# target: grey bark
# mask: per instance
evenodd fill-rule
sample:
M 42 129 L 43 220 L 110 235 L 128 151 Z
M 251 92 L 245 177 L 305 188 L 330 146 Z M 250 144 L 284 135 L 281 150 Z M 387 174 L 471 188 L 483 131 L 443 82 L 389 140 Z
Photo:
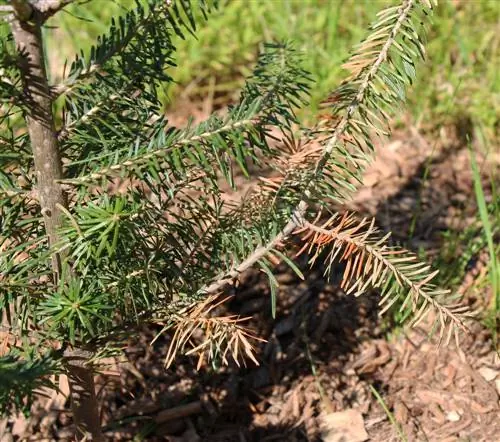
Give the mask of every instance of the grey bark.
M 28 2 L 21 0 L 13 0 L 14 18 L 11 22 L 12 31 L 17 48 L 24 89 L 23 98 L 27 107 L 26 120 L 33 153 L 39 201 L 50 245 L 54 246 L 58 241 L 58 230 L 61 225 L 61 207 L 66 207 L 67 203 L 64 191 L 58 180 L 63 179 L 63 170 L 52 109 L 52 103 L 45 65 L 41 29 L 45 15 Z M 92 368 L 85 363 L 89 356 L 81 357 L 82 352 L 76 351 L 66 361 L 70 383 L 71 401 L 78 440 L 90 440 L 100 442 L 104 440 L 100 428 L 98 405 L 95 394 L 95 388 Z M 52 260 L 54 279 L 59 279 L 61 268 L 61 254 L 53 253 Z M 76 353 L 80 357 L 75 358 Z

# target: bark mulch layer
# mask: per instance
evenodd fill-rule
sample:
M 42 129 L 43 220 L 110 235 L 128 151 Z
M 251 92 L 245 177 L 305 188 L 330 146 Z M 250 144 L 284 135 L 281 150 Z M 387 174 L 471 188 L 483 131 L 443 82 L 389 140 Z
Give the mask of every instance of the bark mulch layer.
M 170 338 L 164 335 L 150 345 L 159 330 L 149 328 L 131 338 L 125 349 L 126 362 L 111 367 L 97 377 L 106 433 L 110 441 L 135 440 L 184 442 L 209 441 L 316 441 L 339 442 L 408 440 L 413 441 L 497 441 L 500 433 L 500 360 L 493 348 L 491 332 L 478 322 L 472 325 L 470 334 L 463 337 L 458 350 L 454 345 L 438 348 L 428 336 L 430 323 L 413 330 L 393 329 L 388 319 L 379 319 L 376 293 L 369 293 L 358 298 L 346 297 L 339 287 L 338 277 L 326 280 L 320 267 L 309 269 L 303 282 L 282 265 L 277 267 L 277 279 L 280 283 L 276 319 L 271 317 L 270 294 L 265 277 L 255 270 L 244 275 L 227 308 L 230 312 L 252 317 L 249 325 L 268 342 L 258 344 L 259 366 L 213 368 L 205 366 L 195 371 L 196 360 L 181 356 L 169 371 L 163 366 Z M 441 232 L 448 229 L 462 229 L 474 221 L 475 209 L 468 152 L 459 132 L 432 135 L 440 146 L 428 142 L 414 129 L 397 137 L 380 151 L 378 158 L 366 175 L 365 183 L 350 207 L 366 215 L 373 215 L 382 229 L 393 230 L 395 241 L 405 243 L 415 250 L 422 247 L 432 256 L 443 246 Z M 0 422 L 0 440 L 71 440 L 71 420 L 66 399 L 61 394 L 39 401 L 30 420 L 19 417 Z M 466 294 L 472 280 L 484 270 L 484 263 L 479 254 L 471 260 L 469 272 L 461 288 Z M 485 308 L 492 294 L 484 290 L 469 296 L 471 307 Z M 412 237 L 408 239 L 412 222 L 414 226 Z M 430 171 L 424 181 L 425 169 Z

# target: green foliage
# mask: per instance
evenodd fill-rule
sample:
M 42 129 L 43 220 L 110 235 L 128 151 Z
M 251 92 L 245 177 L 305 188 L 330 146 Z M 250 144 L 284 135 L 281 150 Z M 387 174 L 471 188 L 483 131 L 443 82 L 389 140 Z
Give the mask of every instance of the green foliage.
M 21 411 L 26 414 L 29 414 L 30 406 L 37 391 L 43 387 L 52 388 L 56 388 L 47 376 L 55 374 L 59 371 L 57 355 L 52 352 L 46 352 L 43 355 L 37 354 L 34 347 L 31 350 L 23 351 L 13 348 L 7 356 L 0 357 L 0 414 L 5 414 L 17 410 Z
M 488 237 L 485 230 L 483 226 L 483 222 L 478 215 L 474 223 L 464 229 L 459 231 L 453 230 L 449 230 L 443 233 L 443 238 L 444 246 L 435 263 L 437 268 L 443 269 L 440 275 L 440 283 L 448 287 L 457 287 L 463 280 L 472 263 L 476 261 L 480 252 L 488 248 Z M 491 227 L 491 237 L 494 242 L 499 233 L 500 219 L 500 207 L 497 201 L 486 206 L 487 216 L 488 222 Z M 493 255 L 499 251 L 495 252 L 495 246 L 493 243 Z
M 291 107 L 302 102 L 307 91 L 308 74 L 297 67 L 298 57 L 289 45 L 268 45 L 258 63 L 253 75 L 248 81 L 237 104 L 231 107 L 225 116 L 213 115 L 206 121 L 196 126 L 190 124 L 184 129 L 171 128 L 162 117 L 154 116 L 154 122 L 148 123 L 154 109 L 146 103 L 142 109 L 141 99 L 127 100 L 128 109 L 133 104 L 133 110 L 146 110 L 139 119 L 127 112 L 127 119 L 121 121 L 115 120 L 115 113 L 109 113 L 111 109 L 104 109 L 110 120 L 87 118 L 83 130 L 66 137 L 62 142 L 63 146 L 86 146 L 78 151 L 75 161 L 70 162 L 67 183 L 95 185 L 99 178 L 107 179 L 114 176 L 145 178 L 146 173 L 159 179 L 160 172 L 170 179 L 188 181 L 194 170 L 199 169 L 214 181 L 220 171 L 231 185 L 234 165 L 247 174 L 247 161 L 259 162 L 255 150 L 267 155 L 276 155 L 266 138 L 267 131 L 274 125 L 281 125 L 286 128 L 296 121 Z M 207 165 L 218 164 L 220 170 L 212 170 Z M 94 118 L 98 111 L 93 107 L 90 112 Z M 140 125 L 140 132 L 135 131 L 134 124 Z M 247 143 L 247 139 L 253 140 L 251 144 Z
M 51 91 L 62 107 L 54 119 L 62 122 L 57 134 L 65 174 L 54 185 L 63 186 L 68 198 L 58 230 L 59 241 L 49 247 L 34 185 L 36 172 L 30 154 L 32 147 L 25 128 L 13 130 L 10 116 L 0 149 L 1 169 L 0 192 L 1 223 L 0 250 L 2 314 L 23 333 L 35 328 L 43 343 L 62 342 L 64 348 L 82 348 L 97 353 L 129 329 L 150 320 L 176 325 L 176 341 L 168 360 L 187 345 L 194 330 L 201 327 L 208 336 L 204 344 L 196 347 L 211 360 L 218 354 L 252 355 L 248 337 L 234 318 L 204 318 L 213 309 L 209 305 L 226 285 L 252 265 L 258 264 L 270 279 L 273 313 L 276 308 L 277 285 L 271 263 L 281 259 L 291 263 L 280 250 L 288 238 L 310 224 L 332 200 L 348 202 L 373 154 L 372 135 L 384 136 L 387 132 L 388 116 L 406 100 L 406 87 L 414 82 L 416 62 L 423 57 L 423 23 L 432 10 L 429 1 L 404 0 L 401 4 L 381 11 L 369 34 L 344 67 L 351 73 L 325 104 L 330 117 L 313 128 L 300 128 L 295 109 L 307 104 L 311 77 L 301 66 L 301 56 L 287 43 L 266 44 L 235 105 L 196 125 L 189 121 L 184 128 L 174 127 L 161 112 L 160 89 L 173 82 L 169 72 L 174 62 L 176 37 L 190 39 L 197 29 L 196 16 L 205 17 L 211 3 L 150 1 L 138 2 L 134 9 L 111 21 L 111 29 L 90 48 L 77 57 L 60 83 L 51 85 Z M 357 293 L 371 285 L 383 289 L 388 306 L 399 298 L 398 285 L 406 286 L 405 305 L 410 305 L 417 321 L 432 308 L 438 311 L 442 331 L 463 327 L 459 309 L 440 304 L 442 292 L 432 282 L 435 275 L 426 265 L 392 257 L 396 252 L 386 246 L 387 238 L 375 239 L 373 226 L 362 233 L 350 223 L 342 223 L 330 236 L 331 256 L 354 257 L 353 269 L 372 257 L 375 277 L 360 279 L 359 270 L 345 278 Z M 241 197 L 242 184 L 252 175 L 260 176 L 260 181 Z M 41 374 L 36 365 L 26 365 L 28 375 Z M 60 264 L 61 270 L 52 274 L 51 258 Z M 326 244 L 313 241 L 309 244 L 321 251 Z M 14 106 L 30 105 L 14 98 Z
M 77 338 L 79 342 L 85 341 L 88 335 L 92 337 L 96 336 L 96 331 L 112 321 L 111 317 L 107 316 L 113 307 L 110 302 L 106 293 L 94 282 L 88 280 L 84 281 L 74 276 L 67 282 L 62 280 L 59 285 L 58 291 L 48 296 L 40 304 L 37 312 L 41 319 L 40 324 L 48 323 L 51 328 L 57 328 L 58 336 L 74 345 Z

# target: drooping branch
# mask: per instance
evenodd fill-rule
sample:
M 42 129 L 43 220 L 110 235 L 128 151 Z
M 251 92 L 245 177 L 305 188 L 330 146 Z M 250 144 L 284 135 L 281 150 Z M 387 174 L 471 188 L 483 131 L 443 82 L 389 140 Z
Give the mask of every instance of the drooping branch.
M 403 302 L 403 308 L 410 303 L 415 312 L 411 325 L 416 325 L 432 310 L 438 313 L 440 324 L 440 339 L 448 328 L 448 338 L 454 330 L 468 331 L 462 319 L 464 314 L 468 311 L 468 307 L 460 304 L 450 305 L 439 302 L 438 297 L 447 294 L 446 290 L 437 289 L 433 283 L 438 271 L 430 272 L 430 267 L 405 250 L 387 246 L 388 235 L 380 238 L 372 220 L 369 224 L 365 219 L 358 222 L 350 215 L 345 215 L 339 221 L 337 215 L 331 218 L 322 226 L 318 226 L 305 220 L 302 221 L 301 233 L 305 233 L 303 250 L 307 248 L 316 250 L 311 260 L 315 260 L 327 246 L 330 251 L 327 258 L 327 269 L 336 259 L 347 262 L 341 284 L 348 294 L 361 295 L 370 286 L 381 289 L 382 298 L 379 304 L 384 305 L 381 314 L 388 310 L 399 298 L 396 287 L 401 287 L 407 294 Z M 392 280 L 393 284 L 385 285 Z
M 248 258 L 202 289 L 201 293 L 212 294 L 220 291 L 242 272 L 267 256 L 274 248 L 291 235 L 305 229 L 321 236 L 319 249 L 324 245 L 321 241 L 334 242 L 336 247 L 330 256 L 342 255 L 342 259 L 348 259 L 345 275 L 347 279 L 353 278 L 357 281 L 349 288 L 348 293 L 362 293 L 372 283 L 377 287 L 386 282 L 395 282 L 387 292 L 383 291 L 382 303 L 388 308 L 400 297 L 393 294 L 396 286 L 406 288 L 407 295 L 401 308 L 406 308 L 410 302 L 411 308 L 416 309 L 412 325 L 417 325 L 431 309 L 438 314 L 440 325 L 440 340 L 447 330 L 447 342 L 458 329 L 467 330 L 463 320 L 467 315 L 467 308 L 460 304 L 443 304 L 439 298 L 449 292 L 436 288 L 432 282 L 437 272 L 430 272 L 430 267 L 417 261 L 415 256 L 401 258 L 392 256 L 401 252 L 388 249 L 383 243 L 387 237 L 375 242 L 370 236 L 371 231 L 352 237 L 317 227 L 305 220 L 305 215 L 314 197 L 315 187 L 328 170 L 328 162 L 334 149 L 340 148 L 354 134 L 360 135 L 363 142 L 370 146 L 368 127 L 378 134 L 386 132 L 378 126 L 361 121 L 357 115 L 365 116 L 369 123 L 371 118 L 381 125 L 388 123 L 383 108 L 373 108 L 373 97 L 381 92 L 373 83 L 386 78 L 386 72 L 378 73 L 385 63 L 392 64 L 390 52 L 394 45 L 397 52 L 401 47 L 395 39 L 408 25 L 408 20 L 417 0 L 404 0 L 401 7 L 381 15 L 381 22 L 389 16 L 395 22 L 390 26 L 378 23 L 372 36 L 368 37 L 359 53 L 355 54 L 351 60 L 352 76 L 343 85 L 340 109 L 334 130 L 321 148 L 312 148 L 310 168 L 312 172 L 305 184 L 301 185 L 300 201 L 283 229 L 266 244 L 257 248 Z M 346 154 L 354 167 L 363 170 L 369 158 L 360 142 L 350 143 L 355 148 L 352 157 L 344 147 L 341 151 Z M 370 278 L 361 278 L 360 272 L 365 259 L 372 262 L 376 269 Z M 290 165 L 290 170 L 285 170 L 284 179 L 294 171 L 303 166 L 302 162 Z M 372 39 L 376 39 L 377 50 L 375 55 L 365 49 L 374 47 Z M 271 182 L 271 188 L 282 188 L 284 181 Z M 387 78 L 387 93 L 394 93 L 393 86 Z M 308 152 L 298 152 L 299 158 Z M 354 233 L 361 227 L 353 226 Z M 428 2 L 423 0 L 426 7 Z

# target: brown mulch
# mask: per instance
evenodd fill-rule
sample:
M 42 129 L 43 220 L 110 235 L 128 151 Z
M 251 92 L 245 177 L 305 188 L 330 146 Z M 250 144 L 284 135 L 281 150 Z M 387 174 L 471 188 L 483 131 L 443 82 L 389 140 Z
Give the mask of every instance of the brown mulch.
M 453 346 L 439 348 L 428 338 L 429 324 L 413 330 L 392 330 L 389 320 L 379 319 L 376 294 L 372 293 L 356 298 L 344 296 L 335 272 L 330 280 L 323 277 L 321 265 L 308 270 L 303 282 L 282 265 L 277 267 L 277 278 L 280 284 L 276 319 L 271 317 L 270 296 L 266 278 L 255 270 L 244 275 L 228 307 L 231 312 L 253 317 L 249 325 L 268 342 L 258 345 L 259 366 L 203 367 L 198 373 L 195 369 L 196 361 L 182 356 L 169 371 L 163 365 L 169 343 L 169 336 L 163 336 L 150 345 L 159 330 L 148 329 L 130 339 L 125 350 L 127 362 L 112 366 L 97 378 L 107 436 L 110 441 L 135 440 L 184 442 L 207 441 L 301 441 L 354 442 L 359 440 L 386 441 L 406 439 L 410 441 L 495 441 L 500 433 L 500 359 L 493 349 L 491 333 L 478 322 L 473 324 L 470 335 L 463 336 L 459 350 Z M 450 229 L 462 229 L 473 221 L 476 212 L 468 153 L 460 130 L 425 136 L 414 128 L 397 134 L 379 153 L 377 160 L 367 172 L 364 185 L 349 208 L 376 217 L 380 228 L 393 231 L 394 241 L 407 243 L 413 249 L 423 248 L 432 256 L 442 245 L 441 232 Z M 0 422 L 0 440 L 71 440 L 71 420 L 66 399 L 59 396 L 40 401 L 29 421 L 21 417 Z M 487 305 L 491 292 L 479 293 L 480 305 Z M 408 240 L 409 230 L 417 212 L 412 239 Z M 470 273 L 482 263 L 478 258 L 471 266 Z M 422 179 L 428 165 L 430 173 L 427 179 Z M 383 404 L 375 397 L 374 390 L 383 398 Z

